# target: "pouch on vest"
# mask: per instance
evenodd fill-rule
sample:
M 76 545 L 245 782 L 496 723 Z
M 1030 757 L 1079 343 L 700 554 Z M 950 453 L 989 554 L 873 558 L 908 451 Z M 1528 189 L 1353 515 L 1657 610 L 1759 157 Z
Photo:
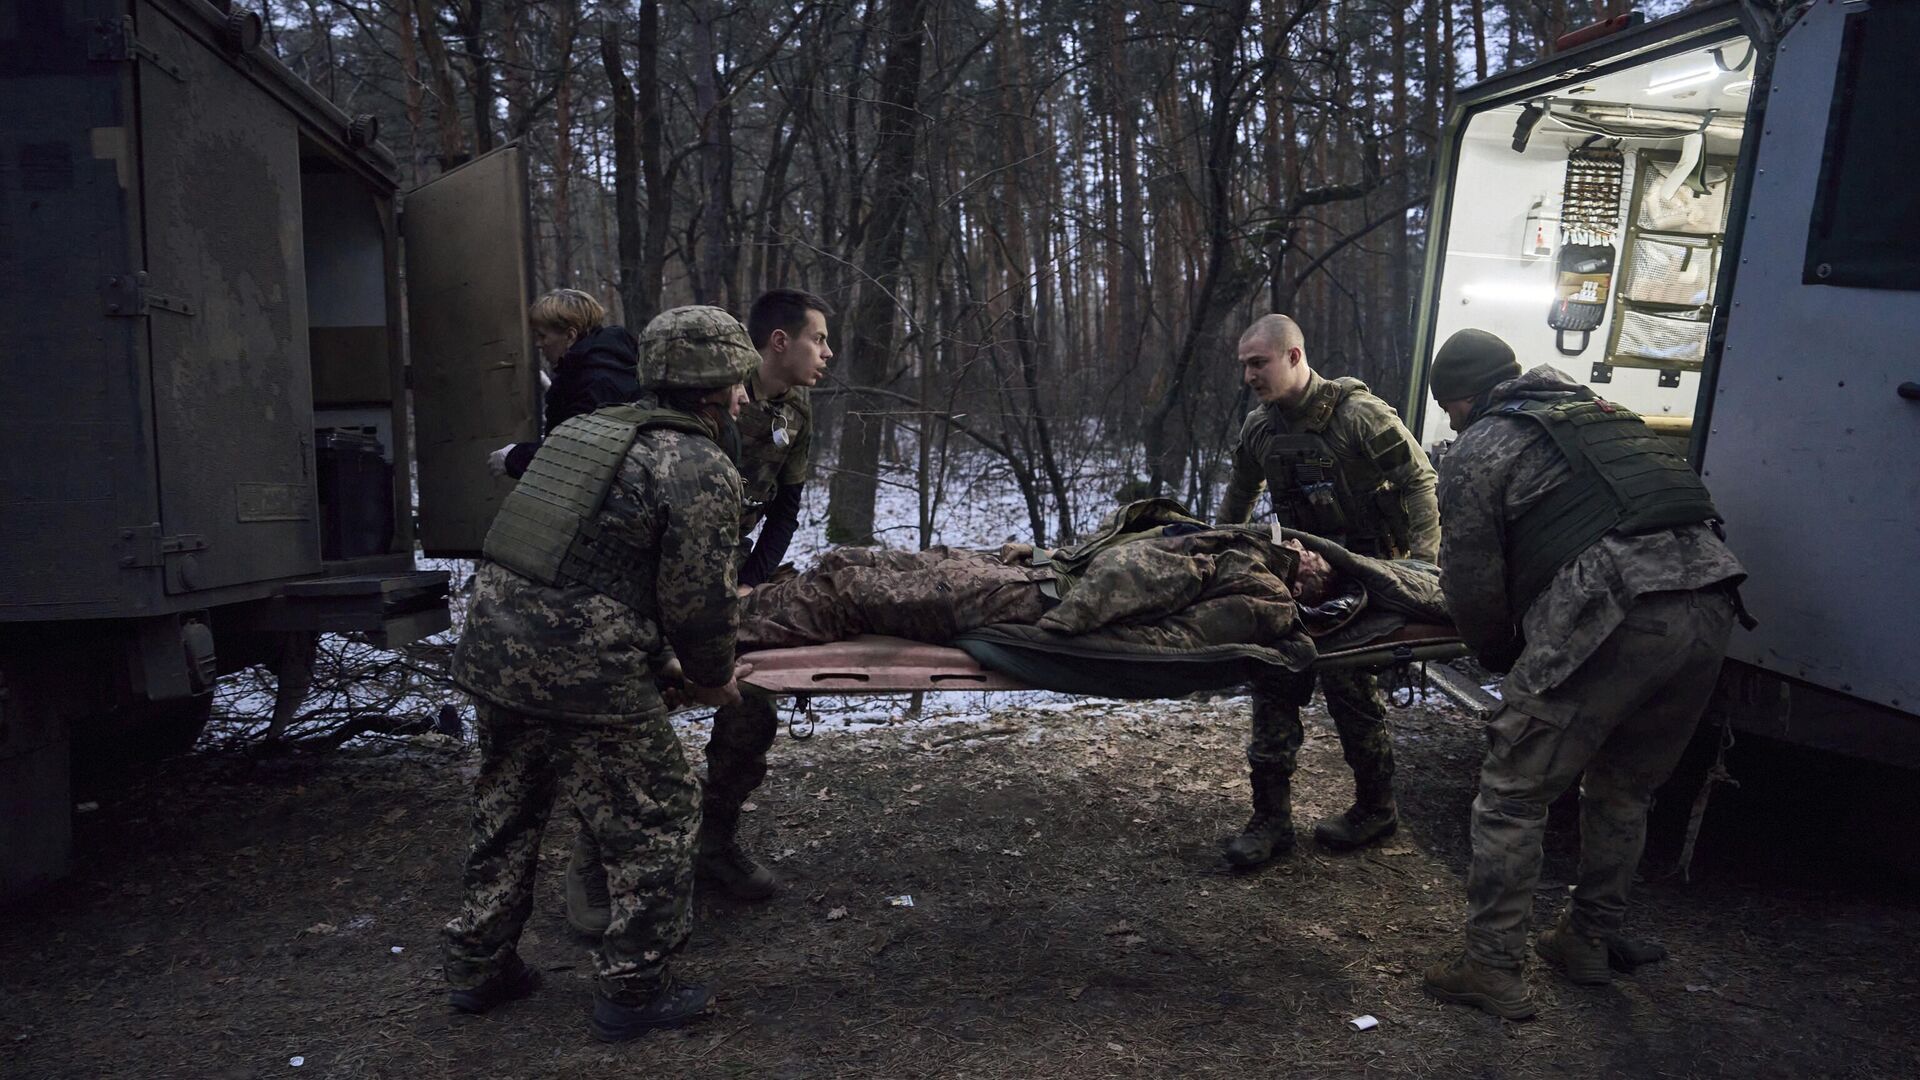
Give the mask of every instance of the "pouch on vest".
M 1548 325 L 1556 330 L 1556 347 L 1561 354 L 1570 356 L 1579 355 L 1587 348 L 1592 331 L 1598 328 L 1604 319 L 1615 266 L 1615 249 L 1610 245 L 1563 244 L 1557 259 L 1556 296 L 1547 318 Z M 1581 334 L 1577 346 L 1568 347 L 1566 335 L 1570 331 Z

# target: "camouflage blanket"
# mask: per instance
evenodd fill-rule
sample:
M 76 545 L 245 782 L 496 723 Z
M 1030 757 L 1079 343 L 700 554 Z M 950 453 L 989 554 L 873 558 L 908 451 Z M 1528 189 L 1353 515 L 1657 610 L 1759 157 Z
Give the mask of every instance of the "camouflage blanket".
M 863 634 L 884 634 L 937 644 L 989 644 L 1074 657 L 1082 666 L 1098 657 L 1177 664 L 1203 685 L 1233 685 L 1262 666 L 1304 671 L 1316 657 L 1315 634 L 1326 648 L 1347 648 L 1387 634 L 1409 622 L 1446 622 L 1435 570 L 1428 564 L 1368 559 L 1317 537 L 1256 526 L 1211 527 L 1170 500 L 1146 500 L 1118 508 L 1085 542 L 1052 552 L 1014 544 L 992 552 L 939 548 L 916 552 L 853 548 L 833 550 L 805 574 L 756 589 L 742 606 L 740 651 L 820 644 Z
M 820 644 L 864 634 L 883 634 L 943 645 L 984 626 L 1025 626 L 1052 637 L 1127 645 L 1155 653 L 1178 653 L 1225 645 L 1293 670 L 1311 661 L 1312 647 L 1298 622 L 1289 584 L 1296 556 L 1267 537 L 1224 530 L 1206 530 L 1151 538 L 1113 548 L 1067 573 L 1044 552 L 1014 544 L 993 553 L 943 548 L 912 552 L 852 548 L 829 551 L 811 571 L 756 589 L 743 603 L 739 642 L 741 651 Z

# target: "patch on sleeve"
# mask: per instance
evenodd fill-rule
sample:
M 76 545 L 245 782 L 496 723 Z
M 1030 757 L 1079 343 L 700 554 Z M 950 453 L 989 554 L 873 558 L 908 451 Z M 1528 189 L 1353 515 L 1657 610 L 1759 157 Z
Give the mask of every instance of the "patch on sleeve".
M 1382 471 L 1391 471 L 1406 465 L 1411 461 L 1413 446 L 1406 436 L 1395 426 L 1387 426 L 1374 434 L 1366 441 L 1369 456 Z

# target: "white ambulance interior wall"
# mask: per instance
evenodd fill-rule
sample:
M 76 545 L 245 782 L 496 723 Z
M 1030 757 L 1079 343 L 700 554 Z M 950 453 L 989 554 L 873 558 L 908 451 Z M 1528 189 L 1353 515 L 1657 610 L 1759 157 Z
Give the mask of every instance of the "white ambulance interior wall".
M 1521 106 L 1515 103 L 1478 114 L 1469 123 L 1456 168 L 1430 349 L 1435 349 L 1457 330 L 1474 327 L 1495 334 L 1511 345 L 1524 369 L 1548 362 L 1579 381 L 1588 382 L 1594 364 L 1604 361 L 1614 310 L 1610 294 L 1606 316 L 1578 356 L 1565 356 L 1556 349 L 1556 331 L 1548 325 L 1559 245 L 1557 214 L 1569 149 L 1579 146 L 1588 136 L 1545 119 L 1535 127 L 1524 152 L 1515 152 L 1511 145 Z M 1682 371 L 1678 387 L 1659 387 L 1660 371 L 1614 366 L 1610 382 L 1590 385 L 1602 396 L 1647 415 L 1692 416 L 1701 380 L 1697 373 Z M 1682 75 L 1716 69 L 1709 49 L 1704 49 L 1592 79 L 1590 100 L 1655 105 L 1646 88 L 1677 69 Z M 1623 140 L 1618 143 L 1626 158 L 1614 248 L 1622 256 L 1639 148 L 1678 152 L 1678 139 Z M 1721 73 L 1705 87 L 1716 107 L 1744 109 L 1745 96 L 1725 93 L 1724 87 L 1747 79 L 1747 72 Z M 1444 413 L 1428 403 L 1420 439 L 1426 448 L 1453 436 Z M 1534 257 L 1523 252 L 1535 235 L 1528 216 L 1537 200 L 1545 220 L 1541 226 L 1551 253 Z M 1739 147 L 1730 140 L 1710 139 L 1706 154 L 1733 156 Z M 1685 96 L 1669 104 L 1699 109 L 1703 104 Z M 1725 49 L 1736 63 L 1744 43 Z M 1566 333 L 1569 346 L 1579 343 L 1579 333 Z M 1556 98 L 1556 107 L 1584 98 Z

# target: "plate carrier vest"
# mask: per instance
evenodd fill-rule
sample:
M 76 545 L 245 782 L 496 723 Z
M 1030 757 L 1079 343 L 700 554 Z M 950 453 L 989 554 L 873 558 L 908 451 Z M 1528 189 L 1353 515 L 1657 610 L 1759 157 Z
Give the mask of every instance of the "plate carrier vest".
M 1521 514 L 1508 526 L 1507 539 L 1510 610 L 1522 614 L 1546 587 L 1558 569 L 1606 534 L 1637 535 L 1720 519 L 1708 491 L 1695 471 L 1632 411 L 1604 400 L 1545 401 L 1512 399 L 1494 408 L 1490 414 L 1522 417 L 1542 425 L 1572 469 L 1573 476 Z
M 482 552 L 486 558 L 540 584 L 552 587 L 586 585 L 649 616 L 656 605 L 650 591 L 634 587 L 652 575 L 634 575 L 634 567 L 652 564 L 654 552 L 638 550 L 620 530 L 604 528 L 597 516 L 629 450 L 641 432 L 664 429 L 711 437 L 706 427 L 692 416 L 669 409 L 620 404 L 567 420 L 548 435 L 517 485 L 506 497 L 484 540 Z
M 1405 557 L 1410 550 L 1411 530 L 1401 498 L 1385 474 L 1397 456 L 1408 452 L 1397 432 L 1384 432 L 1362 457 L 1341 458 L 1322 433 L 1348 394 L 1368 389 L 1358 378 L 1328 380 L 1337 389 L 1331 407 L 1298 422 L 1299 431 L 1280 429 L 1286 422 L 1271 408 L 1264 432 L 1251 447 L 1267 480 L 1277 518 L 1286 527 L 1330 539 L 1355 552 L 1379 558 Z

